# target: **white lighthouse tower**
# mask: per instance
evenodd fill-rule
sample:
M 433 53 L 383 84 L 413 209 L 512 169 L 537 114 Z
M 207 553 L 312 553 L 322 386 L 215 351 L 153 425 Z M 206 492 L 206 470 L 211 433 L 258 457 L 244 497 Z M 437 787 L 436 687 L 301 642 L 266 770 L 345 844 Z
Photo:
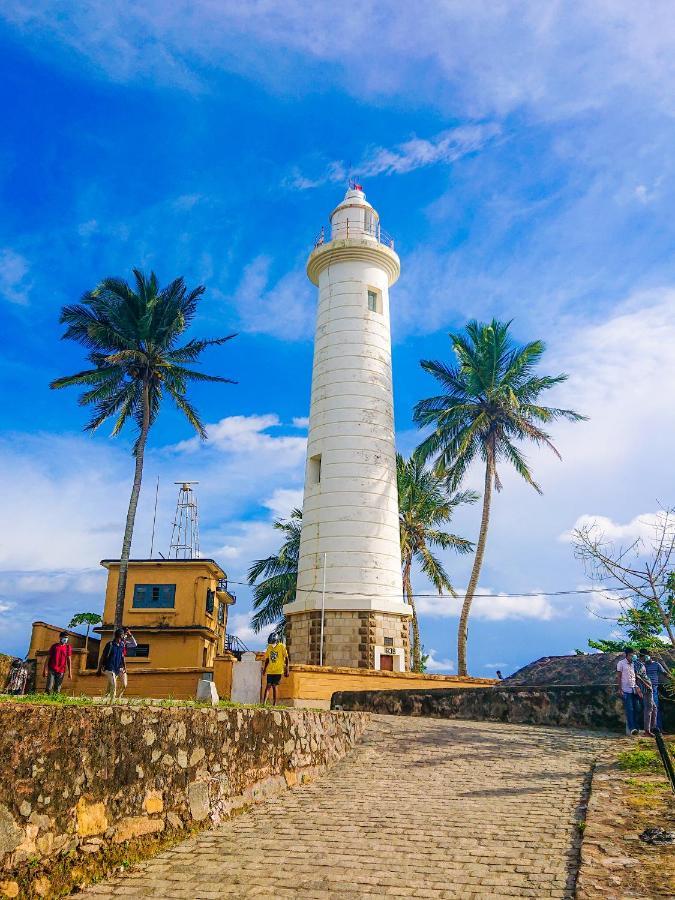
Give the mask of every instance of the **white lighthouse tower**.
M 289 650 L 294 663 L 403 671 L 409 666 L 409 605 L 403 600 L 396 474 L 392 385 L 389 288 L 399 277 L 400 263 L 392 242 L 381 232 L 378 215 L 359 186 L 354 184 L 330 216 L 330 230 L 321 234 L 307 264 L 307 275 L 319 289 L 302 525 L 296 600 L 285 607 Z

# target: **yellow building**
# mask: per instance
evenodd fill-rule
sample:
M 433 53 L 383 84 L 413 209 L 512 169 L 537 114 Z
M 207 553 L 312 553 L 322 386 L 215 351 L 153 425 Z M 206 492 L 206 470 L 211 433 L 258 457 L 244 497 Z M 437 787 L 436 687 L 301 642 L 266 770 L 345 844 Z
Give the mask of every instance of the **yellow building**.
M 123 618 L 123 625 L 130 628 L 138 644 L 135 652 L 127 657 L 130 678 L 136 668 L 168 669 L 191 667 L 211 668 L 215 658 L 226 650 L 225 644 L 228 608 L 237 599 L 228 591 L 226 574 L 213 559 L 170 559 L 130 560 L 128 569 Z M 119 560 L 103 560 L 101 564 L 108 570 L 108 576 L 102 625 L 94 630 L 101 634 L 103 645 L 114 633 L 115 609 L 119 572 Z

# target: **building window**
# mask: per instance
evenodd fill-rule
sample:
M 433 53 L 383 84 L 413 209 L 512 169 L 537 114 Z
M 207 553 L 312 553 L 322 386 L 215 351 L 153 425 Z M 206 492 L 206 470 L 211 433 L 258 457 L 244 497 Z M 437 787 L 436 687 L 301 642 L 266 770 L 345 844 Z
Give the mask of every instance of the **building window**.
M 394 643 L 394 641 L 393 637 L 384 637 L 384 646 L 387 647 L 393 647 Z
M 213 615 L 214 611 L 215 601 L 215 591 L 211 589 L 207 589 L 206 598 L 206 610 L 207 614 Z
M 225 620 L 225 604 L 221 603 L 218 606 L 218 614 L 217 618 L 220 625 L 224 624 Z
M 135 584 L 132 604 L 132 608 L 163 609 L 175 607 L 175 596 L 176 584 Z
M 372 289 L 368 289 L 367 294 L 367 302 L 369 311 L 378 313 L 382 313 L 382 308 L 381 295 L 379 291 Z
M 146 644 L 138 643 L 136 647 L 127 647 L 127 657 L 144 658 L 148 658 L 149 656 L 150 645 Z
M 313 485 L 318 485 L 321 480 L 321 454 L 317 454 L 309 458 L 309 483 Z

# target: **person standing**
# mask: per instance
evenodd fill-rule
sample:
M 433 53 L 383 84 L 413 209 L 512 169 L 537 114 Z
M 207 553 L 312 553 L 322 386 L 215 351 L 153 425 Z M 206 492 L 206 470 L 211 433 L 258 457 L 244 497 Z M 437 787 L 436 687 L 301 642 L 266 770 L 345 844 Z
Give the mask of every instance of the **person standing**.
M 634 659 L 634 667 L 636 675 L 636 681 L 639 687 L 642 700 L 644 736 L 649 737 L 653 737 L 653 729 L 656 724 L 656 708 L 653 702 L 653 686 L 647 674 L 645 664 L 642 658 L 644 651 L 640 651 L 639 656 Z
M 273 705 L 277 705 L 277 691 L 282 675 L 289 676 L 289 658 L 287 650 L 276 634 L 271 634 L 268 639 L 268 644 L 265 654 L 262 674 L 267 677 L 263 700 L 263 704 L 266 704 L 270 690 L 272 691 Z
M 652 698 L 655 711 L 655 726 L 662 731 L 662 713 L 659 700 L 659 686 L 668 674 L 668 671 L 661 662 L 652 657 L 650 653 L 646 648 L 640 651 L 640 657 L 645 667 L 646 673 L 652 686 Z
M 50 646 L 43 669 L 43 675 L 46 679 L 46 694 L 59 694 L 64 678 L 67 672 L 68 679 L 72 681 L 72 648 L 69 644 L 69 633 L 64 631 L 59 634 L 59 641 Z
M 125 657 L 126 651 L 125 628 L 116 628 L 114 638 L 105 645 L 100 658 L 98 670 L 98 675 L 104 674 L 108 680 L 108 687 L 106 694 L 112 701 L 117 695 L 117 688 L 118 680 L 121 680 L 122 686 L 119 695 L 121 697 L 126 687 L 126 674 Z
M 623 701 L 626 719 L 626 734 L 637 735 L 639 731 L 637 724 L 639 715 L 638 706 L 639 689 L 636 683 L 636 675 L 633 663 L 634 650 L 627 646 L 624 651 L 624 658 L 620 659 L 616 666 L 617 676 L 617 690 Z
M 24 694 L 28 677 L 28 671 L 22 660 L 15 659 L 11 666 L 5 692 L 11 695 L 18 696 Z

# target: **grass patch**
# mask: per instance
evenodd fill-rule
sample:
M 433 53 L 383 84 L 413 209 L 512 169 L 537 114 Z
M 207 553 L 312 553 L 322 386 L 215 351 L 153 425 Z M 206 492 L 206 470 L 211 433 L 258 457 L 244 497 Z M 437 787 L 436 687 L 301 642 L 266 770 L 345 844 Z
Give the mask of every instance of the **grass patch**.
M 201 828 L 195 827 L 190 829 L 166 831 L 157 836 L 141 837 L 121 845 L 108 845 L 96 854 L 85 854 L 75 851 L 47 862 L 38 868 L 28 865 L 24 866 L 21 871 L 13 873 L 20 886 L 20 898 L 35 898 L 39 896 L 34 886 L 39 877 L 47 877 L 50 883 L 49 897 L 56 898 L 70 896 L 72 892 L 115 875 L 181 842 L 197 833 Z M 12 873 L 4 873 L 11 877 Z
M 646 781 L 634 778 L 627 778 L 625 783 L 631 787 L 635 791 L 647 795 L 656 795 L 661 794 L 668 785 L 667 781 L 664 779 L 660 779 L 657 781 Z
M 656 750 L 639 746 L 619 753 L 617 760 L 619 767 L 625 771 L 640 772 L 658 772 L 662 766 L 660 758 Z
M 240 704 L 225 700 L 220 701 L 214 708 L 209 702 L 193 700 L 168 698 L 163 699 L 145 698 L 119 698 L 113 701 L 109 701 L 103 697 L 75 696 L 64 694 L 37 694 L 16 695 L 0 694 L 0 702 L 38 704 L 60 706 L 98 706 L 106 704 L 127 707 L 149 706 L 165 708 L 181 707 L 186 708 L 203 708 L 262 709 L 284 711 L 290 707 L 258 704 Z
M 93 704 L 93 698 L 81 696 L 71 696 L 63 694 L 38 694 L 14 695 L 0 694 L 0 702 L 45 704 L 58 706 L 73 705 L 84 706 Z
M 639 740 L 634 747 L 618 754 L 617 761 L 619 768 L 626 771 L 664 774 L 664 768 L 654 742 L 645 740 Z M 667 739 L 665 743 L 671 756 L 674 756 L 675 744 Z

